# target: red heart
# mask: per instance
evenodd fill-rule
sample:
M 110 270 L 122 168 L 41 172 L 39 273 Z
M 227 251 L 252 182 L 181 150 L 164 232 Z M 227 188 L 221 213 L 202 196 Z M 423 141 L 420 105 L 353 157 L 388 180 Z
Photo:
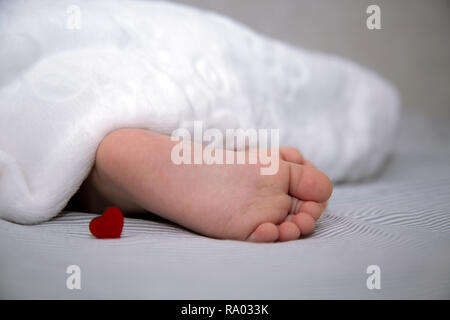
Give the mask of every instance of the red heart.
M 90 223 L 89 228 L 92 234 L 96 237 L 102 239 L 120 238 L 123 227 L 124 219 L 123 215 L 120 209 L 116 207 L 111 207 L 106 209 L 101 217 L 97 217 L 93 219 Z

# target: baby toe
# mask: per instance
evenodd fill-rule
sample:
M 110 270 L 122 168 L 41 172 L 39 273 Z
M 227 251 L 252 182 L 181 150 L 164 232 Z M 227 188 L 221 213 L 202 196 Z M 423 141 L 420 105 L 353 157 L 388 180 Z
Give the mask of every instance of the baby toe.
M 279 236 L 278 241 L 282 242 L 287 241 L 295 240 L 299 238 L 301 233 L 298 227 L 295 223 L 291 222 L 283 222 L 278 226 L 279 232 Z
M 325 209 L 323 204 L 312 201 L 304 201 L 297 212 L 300 212 L 308 214 L 315 220 L 318 220 Z
M 279 230 L 277 226 L 274 225 L 276 224 L 270 223 L 263 223 L 258 226 L 250 235 L 247 239 L 247 241 L 254 242 L 274 242 L 278 240 L 279 236 Z
M 301 233 L 301 235 L 305 235 L 309 234 L 313 231 L 315 226 L 315 222 L 314 218 L 310 215 L 306 213 L 301 212 L 293 217 L 292 221 L 296 224 L 299 229 Z

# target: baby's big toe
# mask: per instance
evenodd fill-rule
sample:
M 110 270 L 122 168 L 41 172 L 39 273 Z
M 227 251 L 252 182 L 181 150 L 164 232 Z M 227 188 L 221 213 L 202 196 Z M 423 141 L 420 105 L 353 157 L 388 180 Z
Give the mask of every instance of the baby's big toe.
M 325 202 L 331 197 L 333 186 L 329 178 L 325 174 L 311 166 L 307 166 L 294 164 L 290 164 L 290 171 L 289 194 L 294 197 L 301 200 L 318 202 L 320 203 Z

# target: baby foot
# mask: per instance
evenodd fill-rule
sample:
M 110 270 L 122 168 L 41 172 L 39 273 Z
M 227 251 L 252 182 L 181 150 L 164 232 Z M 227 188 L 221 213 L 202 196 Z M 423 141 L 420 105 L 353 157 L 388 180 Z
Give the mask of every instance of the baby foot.
M 169 137 L 145 130 L 133 129 L 122 129 L 113 132 L 103 139 L 97 150 L 95 166 L 82 189 L 89 189 L 84 200 L 89 210 L 101 212 L 107 205 L 118 205 L 124 212 L 134 213 L 142 211 L 150 211 L 194 231 L 207 236 L 222 239 L 244 240 L 256 242 L 269 242 L 294 240 L 313 231 L 316 221 L 321 215 L 332 192 L 332 184 L 326 175 L 314 168 L 312 164 L 304 159 L 299 151 L 293 148 L 281 148 L 279 170 L 275 175 L 260 175 L 261 164 L 206 165 L 175 165 L 171 160 L 171 150 L 175 144 Z

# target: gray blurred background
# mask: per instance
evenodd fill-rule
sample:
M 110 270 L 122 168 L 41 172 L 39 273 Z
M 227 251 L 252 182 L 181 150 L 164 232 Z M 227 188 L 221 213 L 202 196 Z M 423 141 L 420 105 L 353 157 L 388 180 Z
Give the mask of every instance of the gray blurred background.
M 392 81 L 400 89 L 405 109 L 418 109 L 433 117 L 446 118 L 450 121 L 450 0 L 273 0 L 175 0 L 179 2 L 222 13 L 248 25 L 258 32 L 280 39 L 295 45 L 344 56 L 372 68 Z M 373 3 L 381 8 L 381 30 L 370 30 L 366 27 L 367 7 Z

